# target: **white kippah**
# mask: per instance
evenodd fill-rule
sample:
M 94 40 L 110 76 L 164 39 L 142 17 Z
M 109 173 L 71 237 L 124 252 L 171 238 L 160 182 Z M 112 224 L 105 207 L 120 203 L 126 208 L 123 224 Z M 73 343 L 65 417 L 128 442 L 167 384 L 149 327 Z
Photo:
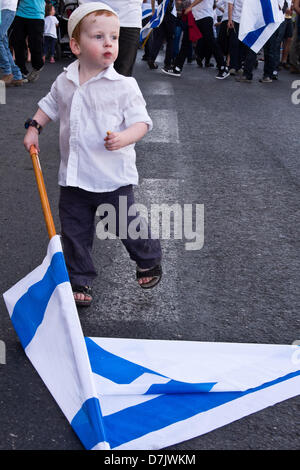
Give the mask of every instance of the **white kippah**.
M 69 18 L 68 23 L 68 31 L 69 37 L 71 40 L 73 32 L 75 28 L 82 18 L 83 18 L 90 13 L 100 10 L 106 10 L 111 12 L 118 16 L 116 12 L 109 6 L 106 4 L 102 2 L 94 1 L 95 2 L 90 2 L 84 3 L 80 5 L 73 11 Z

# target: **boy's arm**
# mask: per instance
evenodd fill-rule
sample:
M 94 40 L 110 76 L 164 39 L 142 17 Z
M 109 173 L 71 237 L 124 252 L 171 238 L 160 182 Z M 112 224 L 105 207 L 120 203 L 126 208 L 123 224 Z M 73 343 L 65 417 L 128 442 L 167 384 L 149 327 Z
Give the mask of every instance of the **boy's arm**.
M 39 135 L 38 130 L 34 127 L 30 126 L 28 128 L 24 138 L 24 145 L 27 151 L 31 151 L 30 150 L 31 145 L 34 145 L 37 149 L 38 153 L 40 151 L 39 146 L 39 141 L 38 137 Z M 33 118 L 35 120 L 43 127 L 49 122 L 51 121 L 51 120 L 47 114 L 39 108 Z
M 121 148 L 137 142 L 147 133 L 148 129 L 148 125 L 143 122 L 138 122 L 133 124 L 123 131 L 119 132 L 109 132 L 108 130 L 108 135 L 104 138 L 105 144 L 105 148 L 110 151 L 117 150 Z

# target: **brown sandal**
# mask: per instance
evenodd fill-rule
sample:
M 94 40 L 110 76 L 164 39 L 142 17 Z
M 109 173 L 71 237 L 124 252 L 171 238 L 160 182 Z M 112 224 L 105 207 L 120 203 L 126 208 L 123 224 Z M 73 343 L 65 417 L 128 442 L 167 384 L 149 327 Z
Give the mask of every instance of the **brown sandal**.
M 147 270 L 140 271 L 140 270 L 137 266 L 136 275 L 136 279 L 138 280 L 142 278 L 152 277 L 153 279 L 150 281 L 146 283 L 139 284 L 141 288 L 146 289 L 152 288 L 157 285 L 160 281 L 162 276 L 162 269 L 161 265 L 157 265 Z

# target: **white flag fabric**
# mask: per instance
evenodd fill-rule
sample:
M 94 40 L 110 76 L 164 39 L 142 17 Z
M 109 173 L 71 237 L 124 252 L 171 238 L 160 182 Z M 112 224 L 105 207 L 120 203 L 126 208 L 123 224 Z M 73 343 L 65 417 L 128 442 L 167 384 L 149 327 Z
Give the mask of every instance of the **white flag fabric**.
M 276 403 L 300 394 L 300 346 L 176 341 L 112 338 L 84 338 L 67 273 L 59 237 L 55 236 L 50 241 L 46 257 L 41 265 L 5 293 L 4 297 L 12 322 L 27 355 L 70 423 L 85 448 L 94 450 L 117 449 L 145 450 L 160 449 L 203 434 Z
M 152 14 L 152 8 L 150 9 L 145 9 L 142 14 L 142 20 L 148 17 L 150 17 L 149 21 L 142 27 L 140 34 L 140 42 L 143 42 L 153 29 L 159 27 L 163 20 L 167 6 L 168 6 L 169 0 L 163 0 L 161 4 L 159 4 L 155 10 L 153 17 Z
M 284 16 L 282 10 L 280 9 L 278 0 L 244 0 L 241 17 L 239 32 L 239 39 L 256 53 L 260 50 L 284 20 Z

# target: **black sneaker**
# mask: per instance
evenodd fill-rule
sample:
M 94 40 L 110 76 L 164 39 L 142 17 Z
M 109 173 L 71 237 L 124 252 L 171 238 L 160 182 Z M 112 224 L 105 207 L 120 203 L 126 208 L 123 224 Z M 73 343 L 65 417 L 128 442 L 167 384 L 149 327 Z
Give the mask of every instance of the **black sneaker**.
M 163 73 L 174 76 L 180 77 L 181 75 L 181 71 L 179 67 L 175 66 L 176 67 L 164 67 L 161 69 Z
M 227 78 L 229 76 L 230 76 L 228 69 L 228 67 L 224 66 L 223 68 L 222 66 L 220 70 L 219 68 L 218 76 L 217 74 L 216 78 L 221 80 Z

